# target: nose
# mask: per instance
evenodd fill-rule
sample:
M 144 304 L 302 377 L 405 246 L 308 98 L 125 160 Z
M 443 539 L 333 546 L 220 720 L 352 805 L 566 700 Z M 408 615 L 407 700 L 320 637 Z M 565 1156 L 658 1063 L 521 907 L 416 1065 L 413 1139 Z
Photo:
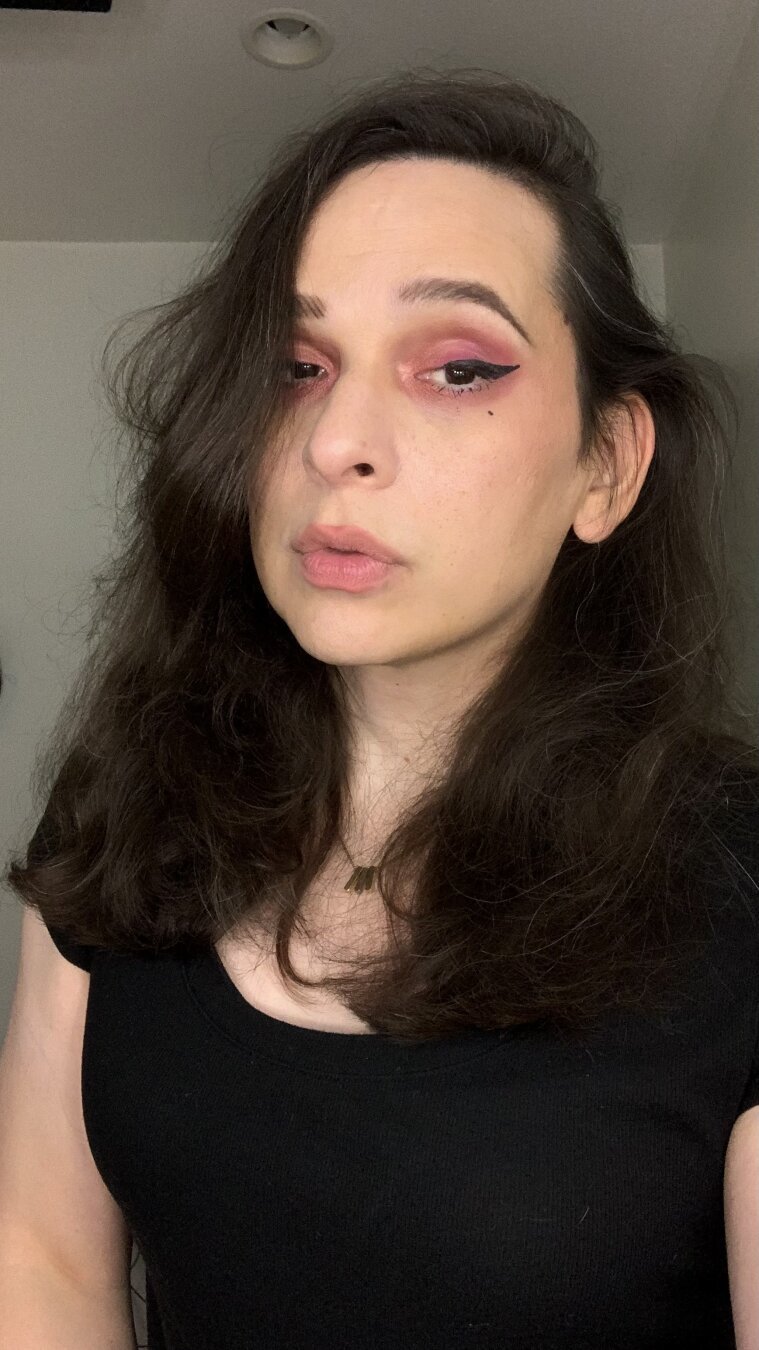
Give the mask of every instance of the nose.
M 304 446 L 304 457 L 321 477 L 331 481 L 341 481 L 346 475 L 384 478 L 393 472 L 396 461 L 396 446 L 392 417 L 388 414 L 388 395 L 364 378 L 343 376 L 330 392 L 319 412 Z

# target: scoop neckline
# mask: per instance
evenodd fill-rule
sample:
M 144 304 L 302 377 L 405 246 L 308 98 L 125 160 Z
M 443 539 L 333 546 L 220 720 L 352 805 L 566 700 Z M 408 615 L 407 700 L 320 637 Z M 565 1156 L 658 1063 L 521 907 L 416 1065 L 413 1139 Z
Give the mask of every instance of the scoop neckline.
M 497 1050 L 505 1039 L 527 1031 L 527 1027 L 493 1030 L 473 1028 L 448 1035 L 441 1040 L 418 1043 L 403 1043 L 381 1033 L 334 1031 L 306 1027 L 276 1018 L 250 1004 L 231 979 L 212 943 L 207 950 L 186 955 L 182 963 L 184 977 L 189 993 L 206 1020 L 245 1051 L 298 1070 L 317 1074 L 376 1077 L 451 1069 Z

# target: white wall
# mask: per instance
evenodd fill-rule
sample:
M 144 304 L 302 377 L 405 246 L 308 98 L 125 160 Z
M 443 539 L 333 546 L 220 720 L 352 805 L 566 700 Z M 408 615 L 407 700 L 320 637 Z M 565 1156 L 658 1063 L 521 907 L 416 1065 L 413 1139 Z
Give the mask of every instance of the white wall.
M 24 847 L 36 823 L 29 783 L 35 750 L 45 736 L 82 657 L 86 609 L 79 607 L 89 577 L 110 546 L 113 481 L 111 421 L 99 388 L 99 362 L 106 339 L 120 316 L 167 298 L 180 287 L 206 246 L 202 244 L 5 243 L 0 243 L 0 439 L 3 479 L 0 497 L 0 543 L 3 583 L 0 593 L 0 656 L 4 678 L 0 706 L 4 790 L 0 799 L 0 838 L 4 852 Z M 0 887 L 0 1039 L 4 1035 L 15 979 L 22 907 L 15 897 Z M 664 309 L 662 250 L 654 244 L 634 251 L 642 282 L 658 312 Z
M 727 370 L 738 396 L 742 422 L 732 480 L 726 493 L 726 522 L 735 589 L 742 603 L 746 634 L 745 645 L 736 651 L 738 682 L 745 704 L 754 714 L 759 708 L 759 372 L 759 16 L 758 12 L 725 92 L 700 159 L 696 165 L 675 228 L 663 247 L 668 315 L 678 326 L 678 338 L 685 347 L 712 357 Z

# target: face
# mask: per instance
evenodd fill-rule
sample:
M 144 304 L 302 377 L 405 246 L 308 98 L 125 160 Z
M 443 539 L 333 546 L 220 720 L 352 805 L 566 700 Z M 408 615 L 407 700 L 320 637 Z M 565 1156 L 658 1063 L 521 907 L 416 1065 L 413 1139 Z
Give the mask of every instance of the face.
M 595 540 L 592 524 L 607 503 L 586 467 L 579 467 L 580 422 L 573 335 L 549 291 L 559 232 L 547 212 L 527 191 L 476 166 L 422 159 L 365 166 L 343 179 L 312 217 L 299 262 L 296 290 L 323 302 L 324 317 L 300 319 L 292 341 L 292 395 L 293 418 L 267 488 L 252 551 L 263 589 L 302 647 L 321 661 L 353 672 L 353 678 L 411 690 L 414 680 L 445 694 L 471 689 L 489 654 L 499 650 L 534 607 L 567 532 L 574 524 Z M 403 557 L 380 586 L 358 594 L 314 585 L 305 577 L 292 540 L 310 523 L 359 525 Z M 462 278 L 493 288 L 525 333 L 506 318 L 470 300 L 398 301 L 396 291 L 414 278 Z

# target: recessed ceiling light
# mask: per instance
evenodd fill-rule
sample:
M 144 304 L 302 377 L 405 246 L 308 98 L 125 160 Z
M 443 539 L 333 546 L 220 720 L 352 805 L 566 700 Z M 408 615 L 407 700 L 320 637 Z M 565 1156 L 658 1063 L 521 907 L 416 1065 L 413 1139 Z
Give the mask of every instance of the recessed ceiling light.
M 245 26 L 240 33 L 242 45 L 249 54 L 261 63 L 282 68 L 303 68 L 317 64 L 325 59 L 334 46 L 334 40 L 320 19 L 308 12 L 294 9 L 274 9 L 263 15 L 259 15 L 253 23 Z

